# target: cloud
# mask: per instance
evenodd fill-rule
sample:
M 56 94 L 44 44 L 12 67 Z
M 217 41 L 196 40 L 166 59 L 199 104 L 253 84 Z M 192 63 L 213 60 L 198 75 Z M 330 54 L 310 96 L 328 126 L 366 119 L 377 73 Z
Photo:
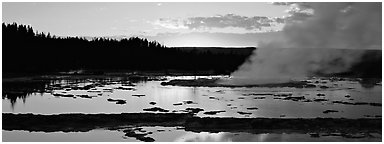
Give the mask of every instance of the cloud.
M 294 2 L 272 2 L 273 5 L 283 6 L 287 6 L 292 4 Z
M 246 30 L 248 32 L 261 32 L 266 28 L 277 27 L 285 22 L 285 18 L 274 18 L 262 16 L 247 17 L 234 14 L 228 14 L 224 15 L 218 15 L 210 17 L 191 17 L 184 19 L 162 18 L 152 23 L 157 26 L 161 26 L 165 28 L 174 29 L 181 29 L 198 30 L 209 31 L 213 29 L 219 29 L 232 28 L 236 29 L 238 28 Z
M 150 40 L 155 40 L 160 42 L 170 47 L 185 46 L 224 46 L 222 47 L 231 46 L 257 46 L 261 43 L 266 43 L 279 39 L 283 38 L 282 32 L 277 32 L 255 33 L 233 33 L 211 32 L 191 32 L 189 33 L 159 33 L 154 36 L 141 36 L 147 38 Z
M 313 8 L 311 5 L 311 3 L 305 2 L 273 2 L 270 4 L 278 6 L 289 6 L 289 9 L 285 12 L 289 15 L 281 19 L 283 19 L 285 23 L 295 22 L 302 21 L 308 18 L 313 16 Z
M 314 12 L 312 7 L 307 3 L 302 2 L 300 3 L 289 3 L 290 7 L 287 11 L 287 13 L 290 15 L 285 18 L 285 19 L 287 23 L 301 21 L 307 20 L 306 19 L 313 16 L 313 12 Z
M 156 22 L 151 23 L 156 26 L 159 26 L 170 29 L 188 29 L 187 25 L 186 27 L 185 25 L 185 21 L 183 20 L 177 19 L 161 18 L 158 20 L 154 21 Z
M 253 30 L 257 29 L 259 30 L 263 27 L 269 27 L 273 25 L 277 22 L 281 22 L 281 18 L 271 18 L 263 16 L 246 17 L 233 14 L 228 14 L 223 16 L 221 15 L 216 16 L 212 17 L 198 17 L 188 18 L 188 23 L 185 25 L 187 26 L 191 29 L 208 28 L 215 28 L 213 27 L 219 28 L 232 27 L 236 27 L 243 28 L 247 30 Z

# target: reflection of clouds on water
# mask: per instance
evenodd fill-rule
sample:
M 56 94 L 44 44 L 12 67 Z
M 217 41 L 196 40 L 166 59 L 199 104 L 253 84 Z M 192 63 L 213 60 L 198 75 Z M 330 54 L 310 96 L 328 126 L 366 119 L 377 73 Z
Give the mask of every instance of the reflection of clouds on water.
M 278 142 L 297 141 L 295 142 L 302 141 L 312 141 L 315 140 L 308 135 L 306 134 L 292 134 L 282 133 L 278 134 L 274 133 L 270 133 L 254 134 L 241 132 L 239 133 L 230 133 L 226 132 L 214 133 L 202 132 L 200 133 L 188 133 L 185 135 L 175 140 L 177 142 Z
M 259 142 L 268 141 L 280 141 L 284 140 L 283 135 L 273 135 L 271 138 L 271 134 L 259 134 L 239 133 L 230 133 L 224 132 L 214 133 L 202 132 L 200 133 L 189 133 L 175 140 L 175 141 L 180 142 L 232 142 L 251 141 L 261 141 Z
M 239 142 L 247 142 L 251 141 L 258 142 L 274 142 L 289 141 L 290 138 L 292 138 L 292 136 L 284 134 L 272 134 L 268 133 L 256 134 L 244 133 L 234 134 L 228 133 L 227 135 L 231 137 L 232 141 Z
M 232 138 L 227 136 L 229 135 L 226 133 L 221 132 L 219 133 L 214 133 L 202 132 L 200 133 L 190 133 L 183 136 L 175 140 L 177 142 L 228 142 L 232 141 Z
M 243 142 L 250 141 L 257 141 L 261 142 L 268 141 L 284 141 L 286 136 L 279 134 L 260 134 L 240 133 L 233 133 L 223 132 L 215 133 L 201 132 L 199 133 L 188 133 L 175 140 L 177 142 L 238 142 L 245 141 Z
M 260 134 L 253 136 L 256 138 L 252 140 L 254 140 L 264 142 L 272 142 L 270 141 L 278 142 L 282 142 L 287 141 L 290 139 L 288 138 L 293 138 L 292 136 L 284 134 Z

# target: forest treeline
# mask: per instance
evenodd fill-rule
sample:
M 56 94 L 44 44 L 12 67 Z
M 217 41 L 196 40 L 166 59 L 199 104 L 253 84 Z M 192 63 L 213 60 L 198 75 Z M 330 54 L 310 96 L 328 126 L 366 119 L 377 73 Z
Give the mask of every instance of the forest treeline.
M 210 74 L 229 74 L 234 71 L 245 62 L 256 48 L 169 48 L 155 41 L 148 41 L 147 39 L 136 37 L 127 38 L 119 40 L 108 38 L 94 38 L 90 40 L 80 37 L 59 37 L 46 33 L 34 31 L 32 27 L 27 25 L 20 25 L 16 23 L 8 24 L 2 23 L 2 30 L 3 36 L 2 45 L 3 75 L 19 73 L 24 74 L 36 74 L 58 72 L 63 72 L 73 70 L 87 70 L 99 72 L 118 71 L 161 71 L 176 70 L 193 72 L 200 71 L 210 71 Z M 362 77 L 371 77 L 382 78 L 381 63 L 381 50 L 365 50 L 362 60 L 351 67 L 349 71 L 336 74 L 315 74 L 323 76 Z
M 3 43 L 2 47 L 3 55 L 3 73 L 45 73 L 56 72 L 80 69 L 108 71 L 113 70 L 183 70 L 192 71 L 207 70 L 215 72 L 217 74 L 227 74 L 237 69 L 247 58 L 252 52 L 254 48 L 245 53 L 228 52 L 224 53 L 216 53 L 209 51 L 200 51 L 197 49 L 190 51 L 185 51 L 175 48 L 168 48 L 155 41 L 149 41 L 143 38 L 133 37 L 119 40 L 106 38 L 95 38 L 90 40 L 80 37 L 59 37 L 46 33 L 34 31 L 32 27 L 28 25 L 20 25 L 16 23 L 8 24 L 2 23 Z

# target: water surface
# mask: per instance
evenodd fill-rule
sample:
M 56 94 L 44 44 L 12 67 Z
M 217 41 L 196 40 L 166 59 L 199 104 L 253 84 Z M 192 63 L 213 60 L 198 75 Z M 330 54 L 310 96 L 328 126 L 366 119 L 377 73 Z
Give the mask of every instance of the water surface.
M 46 115 L 68 113 L 129 113 L 152 112 L 143 110 L 150 108 L 157 107 L 168 111 L 164 113 L 177 113 L 186 112 L 186 108 L 199 108 L 203 110 L 195 114 L 200 117 L 235 117 L 244 118 L 257 117 L 280 118 L 314 118 L 319 117 L 342 118 L 352 118 L 381 117 L 382 110 L 381 105 L 381 84 L 367 85 L 362 84 L 355 80 L 337 80 L 314 78 L 307 80 L 316 85 L 316 88 L 262 87 L 200 87 L 164 86 L 160 83 L 175 79 L 216 78 L 223 78 L 223 76 L 208 76 L 201 77 L 185 76 L 177 77 L 158 77 L 152 80 L 128 80 L 124 78 L 107 78 L 71 79 L 51 80 L 42 84 L 21 85 L 21 89 L 18 91 L 19 84 L 9 86 L 5 89 L 13 92 L 3 95 L 2 105 L 3 113 L 29 113 Z M 142 131 L 147 132 L 149 138 L 159 142 L 177 141 L 182 142 L 186 141 L 223 142 L 231 141 L 238 142 L 245 141 L 252 142 L 309 141 L 313 142 L 320 141 L 381 141 L 381 134 L 373 133 L 371 137 L 353 139 L 340 136 L 329 136 L 313 137 L 305 133 L 267 133 L 227 132 L 214 133 L 210 132 L 195 132 L 173 127 L 158 127 L 140 127 Z M 109 141 L 136 142 L 141 140 L 134 137 L 127 137 L 122 129 L 113 130 L 103 129 L 96 129 L 86 132 L 48 132 L 9 131 L 3 130 L 3 141 L 85 141 L 104 142 Z M 215 114 L 209 114 L 210 111 L 222 111 Z M 112 100 L 125 101 L 120 104 Z
M 147 112 L 142 109 L 157 107 L 168 110 L 171 112 L 182 112 L 187 108 L 201 108 L 205 110 L 196 115 L 203 117 L 207 116 L 244 117 L 300 117 L 304 118 L 325 117 L 343 117 L 348 118 L 375 117 L 381 117 L 381 106 L 372 106 L 367 103 L 376 103 L 381 104 L 381 85 L 376 85 L 370 88 L 365 88 L 356 81 L 335 81 L 316 79 L 312 79 L 313 82 L 320 81 L 318 85 L 327 86 L 331 88 L 269 88 L 255 87 L 251 88 L 241 87 L 234 88 L 222 87 L 194 87 L 172 86 L 162 86 L 161 82 L 168 81 L 172 79 L 190 79 L 195 77 L 164 77 L 165 79 L 158 81 L 140 81 L 131 83 L 120 79 L 109 79 L 108 83 L 100 85 L 87 90 L 76 90 L 68 88 L 61 88 L 44 92 L 27 94 L 27 96 L 18 98 L 14 101 L 3 97 L 2 107 L 4 112 L 17 113 L 52 114 L 69 113 L 126 113 Z M 83 87 L 88 85 L 99 84 L 100 80 L 89 79 L 79 81 L 71 80 L 51 81 L 50 85 L 73 86 Z M 300 100 L 285 99 L 279 94 L 289 94 L 293 97 L 305 97 Z M 120 100 L 125 100 L 126 104 L 117 104 L 107 99 Z M 363 104 L 359 105 L 336 103 L 334 101 L 339 101 L 352 103 L 363 102 Z M 212 115 L 203 114 L 208 111 L 219 111 L 217 110 L 226 111 Z M 70 97 L 54 96 L 54 94 L 71 94 L 76 96 Z M 338 112 L 323 113 L 327 110 L 334 110 Z M 83 98 L 75 95 L 86 95 L 90 98 Z M 320 99 L 325 101 L 316 101 L 316 99 Z

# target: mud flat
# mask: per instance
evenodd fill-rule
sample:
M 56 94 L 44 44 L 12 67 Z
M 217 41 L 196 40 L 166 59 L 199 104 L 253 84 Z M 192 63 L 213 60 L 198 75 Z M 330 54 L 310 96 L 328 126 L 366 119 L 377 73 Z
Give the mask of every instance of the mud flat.
M 363 134 L 363 136 L 369 136 L 370 133 L 381 133 L 381 118 L 364 118 L 356 119 L 334 118 L 310 118 L 306 119 L 298 118 L 237 118 L 197 117 L 190 113 L 132 113 L 110 114 L 67 114 L 49 115 L 27 114 L 19 114 L 3 113 L 3 130 L 23 130 L 32 131 L 55 132 L 59 131 L 68 132 L 85 132 L 99 128 L 111 128 L 125 126 L 157 126 L 180 127 L 184 127 L 186 131 L 203 132 L 241 132 L 258 133 L 267 132 L 271 133 L 278 132 L 322 133 L 332 133 L 337 132 L 346 137 L 357 134 Z
M 200 79 L 188 80 L 178 80 L 180 79 L 171 80 L 167 82 L 162 82 L 161 85 L 166 86 L 166 85 L 177 86 L 182 86 L 201 87 L 285 87 L 304 88 L 314 88 L 317 86 L 315 85 L 305 81 L 294 81 L 282 83 L 259 84 L 245 85 L 237 85 L 223 84 L 219 83 L 219 79 L 214 79 L 198 78 Z

